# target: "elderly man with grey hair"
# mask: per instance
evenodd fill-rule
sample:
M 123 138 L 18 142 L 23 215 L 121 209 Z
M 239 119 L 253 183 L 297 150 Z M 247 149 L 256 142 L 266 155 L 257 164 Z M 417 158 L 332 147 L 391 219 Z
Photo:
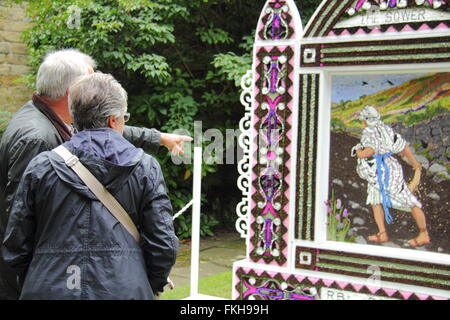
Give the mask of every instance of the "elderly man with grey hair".
M 4 260 L 19 276 L 19 281 L 22 286 L 20 299 L 121 299 L 152 299 L 162 291 L 177 255 L 178 241 L 174 231 L 171 205 L 160 166 L 156 160 L 131 144 L 122 136 L 127 116 L 127 93 L 111 75 L 95 73 L 80 77 L 71 87 L 68 101 L 77 133 L 62 145 L 78 159 L 106 188 L 122 206 L 137 228 L 140 238 L 139 243 L 99 200 L 57 152 L 49 151 L 41 153 L 31 161 L 22 178 L 12 204 L 2 249 Z
M 69 87 L 77 77 L 93 73 L 96 66 L 94 60 L 89 56 L 74 49 L 65 49 L 48 54 L 39 68 L 36 83 L 37 92 L 33 96 L 32 100 L 25 105 L 14 115 L 0 141 L 0 242 L 3 238 L 4 232 L 8 219 L 11 202 L 17 189 L 18 184 L 25 169 L 33 157 L 44 151 L 48 151 L 69 140 L 76 131 L 72 126 L 72 117 L 69 111 L 68 104 Z M 159 145 L 164 145 L 174 154 L 182 153 L 182 142 L 192 140 L 190 137 L 161 133 L 154 129 L 140 128 L 125 126 L 123 137 L 135 145 L 150 152 L 157 150 Z M 17 299 L 20 293 L 17 283 L 17 277 L 11 269 L 6 266 L 0 253 L 0 299 Z

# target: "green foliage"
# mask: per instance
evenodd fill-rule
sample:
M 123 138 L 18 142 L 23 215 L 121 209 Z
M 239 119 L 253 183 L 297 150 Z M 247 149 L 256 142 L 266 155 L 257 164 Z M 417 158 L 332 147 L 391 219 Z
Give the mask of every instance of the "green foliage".
M 348 217 L 349 213 L 348 213 L 347 209 L 344 208 L 340 199 L 336 199 L 334 192 L 332 189 L 332 195 L 330 200 L 326 201 L 327 211 L 327 222 L 328 226 L 327 231 L 328 240 L 331 241 L 352 242 L 356 239 L 356 235 L 348 236 L 348 233 L 350 229 L 351 223 Z
M 405 126 L 410 126 L 416 123 L 426 120 L 431 119 L 436 116 L 441 114 L 448 113 L 449 109 L 447 104 L 450 102 L 450 98 L 446 98 L 435 102 L 431 104 L 425 108 L 421 110 L 416 112 L 412 112 L 407 114 L 403 117 L 401 119 Z M 446 104 L 447 108 L 443 106 Z
M 213 64 L 218 70 L 218 74 L 222 76 L 227 80 L 231 80 L 234 81 L 236 87 L 240 87 L 240 82 L 242 77 L 248 69 L 248 68 L 251 63 L 251 56 L 249 55 L 238 56 L 232 52 L 227 54 L 218 54 L 214 57 Z
M 251 66 L 253 35 L 260 14 L 265 1 L 226 0 L 29 0 L 28 15 L 34 26 L 23 34 L 29 51 L 28 58 L 33 70 L 26 78 L 31 87 L 34 83 L 37 69 L 47 51 L 65 48 L 76 48 L 92 56 L 97 61 L 97 70 L 114 75 L 128 92 L 131 117 L 130 123 L 137 126 L 154 127 L 166 132 L 173 132 L 178 129 L 185 129 L 193 135 L 194 120 L 202 120 L 203 131 L 214 127 L 225 133 L 226 128 L 236 128 L 243 113 L 240 103 L 238 87 L 242 76 Z M 207 190 L 208 200 L 202 207 L 202 216 L 205 215 L 203 235 L 212 235 L 212 229 L 216 224 L 213 215 L 220 220 L 224 216 L 234 217 L 235 213 L 232 204 L 225 209 L 211 204 L 219 200 L 237 204 L 240 193 L 236 186 L 237 174 L 236 166 L 222 166 L 219 171 L 218 165 L 210 164 L 203 167 L 203 190 Z M 191 200 L 192 181 L 189 177 L 193 165 L 174 165 L 166 150 L 162 149 L 156 156 L 163 169 L 175 213 Z M 297 2 L 303 14 L 311 14 L 319 4 L 319 0 Z M 176 224 L 178 234 L 184 237 L 190 232 L 180 219 Z M 192 146 L 186 146 L 189 153 Z M 8 0 L 18 3 L 20 0 Z
M 192 225 L 192 217 L 189 211 L 179 216 L 175 221 L 175 225 L 177 230 L 177 234 L 180 240 L 187 239 L 191 237 Z M 220 223 L 213 216 L 209 216 L 201 213 L 200 218 L 200 236 L 204 237 L 207 236 L 214 236 L 212 229 Z
M 312 16 L 316 10 L 323 1 L 324 0 L 297 0 L 293 1 L 295 2 L 297 6 L 300 13 L 303 25 L 306 26 Z
M 337 118 L 332 118 L 331 121 L 331 126 L 333 130 L 338 131 L 345 131 L 345 125 L 343 121 L 341 119 Z
M 191 237 L 192 225 L 192 206 L 189 209 L 175 219 L 174 224 L 177 231 L 177 234 L 180 240 L 187 239 Z M 203 211 L 200 216 L 200 234 L 202 237 L 209 236 L 214 236 L 213 229 L 211 229 L 220 223 L 211 215 L 206 215 Z M 183 206 L 191 200 L 186 198 L 180 191 L 174 190 L 172 205 L 177 206 Z M 205 197 L 202 197 L 202 206 L 204 206 L 207 202 Z
M 205 277 L 199 279 L 199 292 L 202 294 L 211 296 L 216 297 L 220 297 L 226 299 L 231 299 L 232 283 L 232 271 L 228 271 L 220 273 L 211 276 Z M 181 300 L 188 297 L 190 294 L 190 284 L 185 284 L 187 285 L 177 287 L 173 290 L 166 290 L 161 296 L 161 300 Z
M 213 24 L 212 23 L 207 27 L 198 28 L 195 34 L 199 37 L 201 41 L 210 45 L 214 44 L 214 45 L 222 43 L 225 44 L 229 43 L 233 43 L 235 41 L 230 37 L 229 33 L 219 28 L 215 28 Z

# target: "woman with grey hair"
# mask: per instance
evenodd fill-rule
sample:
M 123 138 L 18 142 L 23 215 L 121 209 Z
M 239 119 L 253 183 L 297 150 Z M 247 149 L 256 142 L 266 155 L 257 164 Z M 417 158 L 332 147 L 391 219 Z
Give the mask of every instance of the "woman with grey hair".
M 8 221 L 11 202 L 15 195 L 21 178 L 27 166 L 33 158 L 42 152 L 53 149 L 71 138 L 77 132 L 72 126 L 72 119 L 68 105 L 69 88 L 77 77 L 93 73 L 96 66 L 93 58 L 75 49 L 64 49 L 48 53 L 39 68 L 36 81 L 37 92 L 33 95 L 32 101 L 27 102 L 12 118 L 0 141 L 0 242 L 3 238 L 5 229 Z M 153 129 L 124 126 L 123 137 L 137 147 L 144 149 L 148 152 L 156 152 L 160 146 L 165 146 L 173 155 L 183 154 L 183 142 L 192 140 L 191 137 L 165 133 Z M 17 284 L 16 275 L 5 263 L 0 252 L 0 299 L 17 299 L 20 294 L 20 289 Z
M 160 165 L 154 158 L 134 146 L 122 136 L 127 118 L 127 93 L 111 75 L 95 73 L 80 77 L 70 88 L 69 101 L 75 127 L 79 132 L 62 145 L 73 154 L 67 163 L 57 152 L 49 151 L 41 153 L 33 159 L 25 171 L 13 200 L 2 249 L 4 260 L 17 273 L 21 288 L 21 299 L 95 300 L 99 299 L 142 300 L 153 299 L 161 293 L 168 282 L 168 276 L 177 256 L 178 242 L 174 229 L 171 204 Z M 70 167 L 80 161 L 120 204 L 136 228 L 135 238 L 107 207 Z
M 420 170 L 421 164 L 415 159 L 410 148 L 405 140 L 382 121 L 381 116 L 373 106 L 366 106 L 362 111 L 359 118 L 362 122 L 364 128 L 360 144 L 354 147 L 358 159 L 357 172 L 359 176 L 368 182 L 367 193 L 367 204 L 371 205 L 379 232 L 374 235 L 368 237 L 369 242 L 382 243 L 389 241 L 385 226 L 385 220 L 389 225 L 393 220 L 388 208 L 393 208 L 404 211 L 411 211 L 419 230 L 419 235 L 415 238 L 408 241 L 410 245 L 414 247 L 430 243 L 430 239 L 427 231 L 425 215 L 422 209 L 422 205 L 409 189 L 404 179 L 401 165 L 392 155 L 399 154 L 406 157 L 412 165 L 414 170 Z

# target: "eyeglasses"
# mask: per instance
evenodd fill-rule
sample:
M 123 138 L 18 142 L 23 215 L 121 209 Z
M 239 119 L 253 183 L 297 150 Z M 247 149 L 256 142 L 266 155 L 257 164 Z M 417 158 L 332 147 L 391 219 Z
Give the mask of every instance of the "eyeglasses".
M 124 114 L 124 121 L 125 123 L 129 121 L 130 117 L 130 112 L 129 114 L 128 112 Z

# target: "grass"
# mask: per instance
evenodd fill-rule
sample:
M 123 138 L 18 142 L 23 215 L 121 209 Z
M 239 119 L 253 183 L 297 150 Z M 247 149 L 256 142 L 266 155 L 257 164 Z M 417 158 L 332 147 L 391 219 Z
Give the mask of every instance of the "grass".
M 219 297 L 227 299 L 231 299 L 232 283 L 232 271 L 226 271 L 212 276 L 201 278 L 199 281 L 199 293 L 207 295 Z M 160 300 L 180 300 L 185 298 L 190 295 L 190 285 L 189 284 L 164 292 Z

